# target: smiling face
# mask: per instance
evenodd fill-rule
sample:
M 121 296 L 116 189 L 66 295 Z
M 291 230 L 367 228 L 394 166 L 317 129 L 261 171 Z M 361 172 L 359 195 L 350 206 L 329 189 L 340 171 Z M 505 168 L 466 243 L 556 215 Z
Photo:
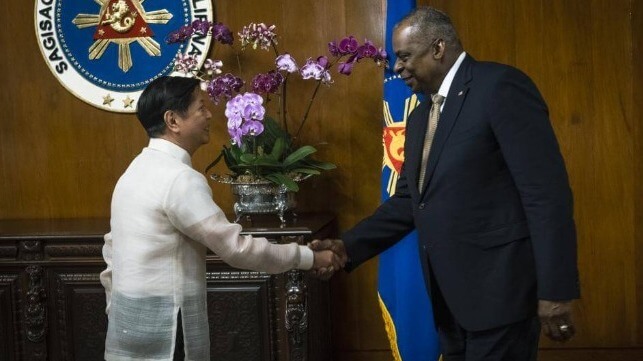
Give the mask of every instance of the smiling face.
M 210 121 L 212 114 L 206 106 L 207 102 L 205 94 L 201 89 L 197 87 L 192 96 L 193 99 L 186 111 L 182 114 L 178 112 L 173 112 L 176 129 L 176 139 L 179 144 L 192 155 L 200 146 L 208 143 L 210 139 Z
M 394 66 L 394 70 L 414 92 L 420 92 L 429 95 L 437 92 L 448 70 L 444 63 L 445 53 L 445 45 L 444 40 L 438 38 L 434 39 L 428 39 L 423 36 L 414 25 L 406 23 L 402 23 L 394 30 L 392 42 L 394 51 L 397 57 Z

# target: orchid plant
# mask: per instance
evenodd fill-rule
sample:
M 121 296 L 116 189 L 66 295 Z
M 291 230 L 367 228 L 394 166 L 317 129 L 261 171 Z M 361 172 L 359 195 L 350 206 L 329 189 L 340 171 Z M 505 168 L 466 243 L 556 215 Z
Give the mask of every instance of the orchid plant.
M 178 53 L 174 63 L 174 71 L 183 75 L 196 77 L 202 81 L 202 87 L 215 104 L 225 102 L 225 113 L 230 140 L 230 146 L 224 146 L 219 156 L 206 168 L 206 172 L 223 159 L 235 180 L 246 181 L 267 180 L 286 187 L 290 191 L 298 191 L 297 181 L 325 170 L 335 169 L 335 164 L 314 160 L 311 155 L 317 151 L 312 145 L 295 146 L 321 85 L 330 86 L 333 82 L 330 70 L 336 66 L 339 74 L 350 75 L 355 65 L 363 59 L 370 59 L 378 65 L 386 64 L 386 52 L 368 40 L 361 44 L 352 36 L 345 37 L 338 42 L 332 41 L 327 45 L 331 57 L 323 56 L 307 59 L 301 67 L 289 53 L 280 53 L 277 48 L 276 26 L 259 23 L 251 23 L 243 28 L 238 34 L 241 50 L 254 49 L 273 50 L 275 55 L 274 69 L 255 75 L 249 84 L 229 71 L 223 74 L 223 64 L 221 60 L 206 59 L 200 68 L 194 55 Z M 286 101 L 288 77 L 297 75 L 317 83 L 308 102 L 306 110 L 292 132 L 288 128 Z M 192 36 L 211 35 L 215 41 L 234 47 L 234 36 L 228 27 L 221 23 L 213 23 L 206 20 L 195 20 L 192 24 L 184 26 L 169 34 L 166 40 L 167 44 L 187 42 Z M 275 96 L 279 102 L 279 116 L 277 120 L 267 115 L 264 105 Z M 237 55 L 237 67 L 241 68 L 239 52 L 235 51 Z

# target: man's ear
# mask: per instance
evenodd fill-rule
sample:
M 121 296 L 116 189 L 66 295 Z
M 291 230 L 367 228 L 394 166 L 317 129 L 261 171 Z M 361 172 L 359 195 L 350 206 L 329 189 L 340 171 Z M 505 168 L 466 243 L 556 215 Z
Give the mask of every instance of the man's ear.
M 442 39 L 436 39 L 432 45 L 432 49 L 434 58 L 437 60 L 441 59 L 444 57 L 446 50 L 446 44 L 444 40 Z
M 167 110 L 164 114 L 164 121 L 168 130 L 173 133 L 179 133 L 180 129 L 179 123 L 178 123 L 177 119 L 178 119 L 177 115 L 174 111 L 170 110 Z

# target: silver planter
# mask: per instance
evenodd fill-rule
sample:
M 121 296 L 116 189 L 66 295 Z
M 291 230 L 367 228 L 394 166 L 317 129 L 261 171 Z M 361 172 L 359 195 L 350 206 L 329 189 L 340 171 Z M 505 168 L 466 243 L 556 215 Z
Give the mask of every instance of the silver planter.
M 242 217 L 261 214 L 274 214 L 278 216 L 282 223 L 286 223 L 285 216 L 288 212 L 292 212 L 296 206 L 295 192 L 289 191 L 285 186 L 262 180 L 246 182 L 236 180 L 230 177 L 212 175 L 211 178 L 216 181 L 222 183 L 230 184 L 232 192 L 235 197 L 234 209 L 235 215 L 235 222 L 238 222 Z

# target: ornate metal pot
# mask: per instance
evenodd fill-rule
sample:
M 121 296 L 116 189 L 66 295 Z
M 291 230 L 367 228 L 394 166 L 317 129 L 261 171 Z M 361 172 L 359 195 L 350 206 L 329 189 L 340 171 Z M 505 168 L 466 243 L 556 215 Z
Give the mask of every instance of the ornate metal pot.
M 289 191 L 285 186 L 276 184 L 266 180 L 246 181 L 240 181 L 236 180 L 231 177 L 212 175 L 211 178 L 216 181 L 221 183 L 230 184 L 232 192 L 235 197 L 234 209 L 235 215 L 235 222 L 237 222 L 244 216 L 250 216 L 254 214 L 274 214 L 278 216 L 282 223 L 286 223 L 285 216 L 288 212 L 293 212 L 296 205 L 295 192 Z

